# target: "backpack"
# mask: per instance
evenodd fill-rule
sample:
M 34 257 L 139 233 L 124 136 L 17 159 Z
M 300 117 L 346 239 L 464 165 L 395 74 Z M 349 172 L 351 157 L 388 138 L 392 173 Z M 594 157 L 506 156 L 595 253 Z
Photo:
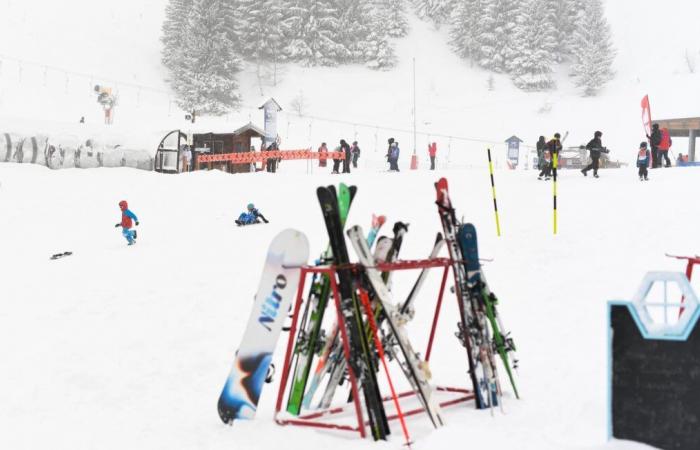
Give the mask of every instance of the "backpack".
M 661 138 L 658 147 L 661 150 L 667 150 L 671 147 L 672 143 L 672 142 L 669 131 L 667 128 L 663 128 L 662 130 L 661 128 Z

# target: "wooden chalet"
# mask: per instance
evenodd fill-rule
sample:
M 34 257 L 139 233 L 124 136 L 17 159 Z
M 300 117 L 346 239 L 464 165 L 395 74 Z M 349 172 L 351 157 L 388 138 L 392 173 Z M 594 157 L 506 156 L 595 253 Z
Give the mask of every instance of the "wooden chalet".
M 700 117 L 694 117 L 692 118 L 682 118 L 658 120 L 654 120 L 653 123 L 658 123 L 660 128 L 668 128 L 671 137 L 687 137 L 689 140 L 688 149 L 689 161 L 696 161 L 696 138 L 700 136 Z
M 229 133 L 217 133 L 213 132 L 203 133 L 196 133 L 192 135 L 193 161 L 195 170 L 204 168 L 211 169 L 218 169 L 230 173 L 241 173 L 254 171 L 254 165 L 250 164 L 235 164 L 228 161 L 214 162 L 208 162 L 200 165 L 197 160 L 198 155 L 203 154 L 221 154 L 251 152 L 252 138 L 258 138 L 263 139 L 265 135 L 264 131 L 251 123 Z

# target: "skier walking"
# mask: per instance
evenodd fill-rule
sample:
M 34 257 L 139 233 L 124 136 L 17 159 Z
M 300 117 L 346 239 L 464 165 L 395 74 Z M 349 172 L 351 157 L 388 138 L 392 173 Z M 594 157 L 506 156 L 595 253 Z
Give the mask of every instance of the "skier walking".
M 431 165 L 430 170 L 435 170 L 435 161 L 437 149 L 436 143 L 432 142 L 428 147 L 428 151 Z
M 352 144 L 351 150 L 352 158 L 352 166 L 353 168 L 357 168 L 357 162 L 360 156 L 361 151 L 356 140 Z
M 132 230 L 132 220 L 137 227 L 139 223 L 137 216 L 133 212 L 128 209 L 128 205 L 127 201 L 123 200 L 118 203 L 120 209 L 122 213 L 121 222 L 116 224 L 115 223 L 115 228 L 121 226 L 122 228 L 122 233 L 128 243 L 128 245 L 132 245 L 136 242 L 137 234 L 136 230 Z
M 341 159 L 337 157 L 334 157 L 333 160 L 332 174 L 338 174 L 339 172 L 340 167 Z M 336 146 L 333 153 L 337 153 L 342 152 L 342 150 L 340 146 Z
M 240 214 L 239 218 L 234 222 L 239 226 L 252 224 L 259 223 L 260 218 L 264 223 L 268 223 L 268 221 L 255 207 L 253 203 L 249 203 L 247 206 L 247 211 Z
M 602 138 L 602 132 L 597 130 L 594 134 L 594 138 L 586 145 L 586 149 L 590 150 L 591 163 L 581 171 L 584 176 L 587 176 L 587 172 L 593 168 L 593 175 L 595 178 L 599 178 L 598 174 L 599 162 L 601 152 L 605 152 L 607 150 L 602 145 L 601 136 Z
M 637 160 L 638 174 L 640 181 L 644 181 L 648 180 L 648 168 L 650 160 L 650 153 L 647 147 L 647 142 L 641 142 L 640 147 L 638 153 Z

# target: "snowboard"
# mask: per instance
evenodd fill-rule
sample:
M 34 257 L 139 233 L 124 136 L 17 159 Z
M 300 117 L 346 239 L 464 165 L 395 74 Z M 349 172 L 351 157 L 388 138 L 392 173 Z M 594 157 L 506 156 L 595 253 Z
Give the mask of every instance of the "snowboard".
M 306 264 L 309 254 L 309 242 L 304 234 L 291 228 L 279 233 L 272 241 L 270 245 L 257 292 L 254 299 L 253 308 L 231 370 L 218 401 L 218 412 L 222 421 L 228 424 L 237 419 L 250 419 L 254 418 L 262 388 L 272 360 L 273 353 L 289 309 L 296 294 L 300 276 L 299 266 Z

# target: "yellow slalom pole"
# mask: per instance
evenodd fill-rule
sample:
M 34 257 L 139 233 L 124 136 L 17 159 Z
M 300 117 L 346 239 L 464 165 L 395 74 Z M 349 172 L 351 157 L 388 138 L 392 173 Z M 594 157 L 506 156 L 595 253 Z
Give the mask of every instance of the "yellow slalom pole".
M 557 235 L 557 174 L 558 156 L 558 152 L 554 152 L 552 162 L 553 160 L 553 234 Z
M 495 186 L 493 171 L 493 167 L 490 148 L 487 149 L 488 156 L 490 176 L 492 189 L 493 202 L 494 206 L 497 234 L 499 237 L 501 236 L 500 225 L 497 206 Z

